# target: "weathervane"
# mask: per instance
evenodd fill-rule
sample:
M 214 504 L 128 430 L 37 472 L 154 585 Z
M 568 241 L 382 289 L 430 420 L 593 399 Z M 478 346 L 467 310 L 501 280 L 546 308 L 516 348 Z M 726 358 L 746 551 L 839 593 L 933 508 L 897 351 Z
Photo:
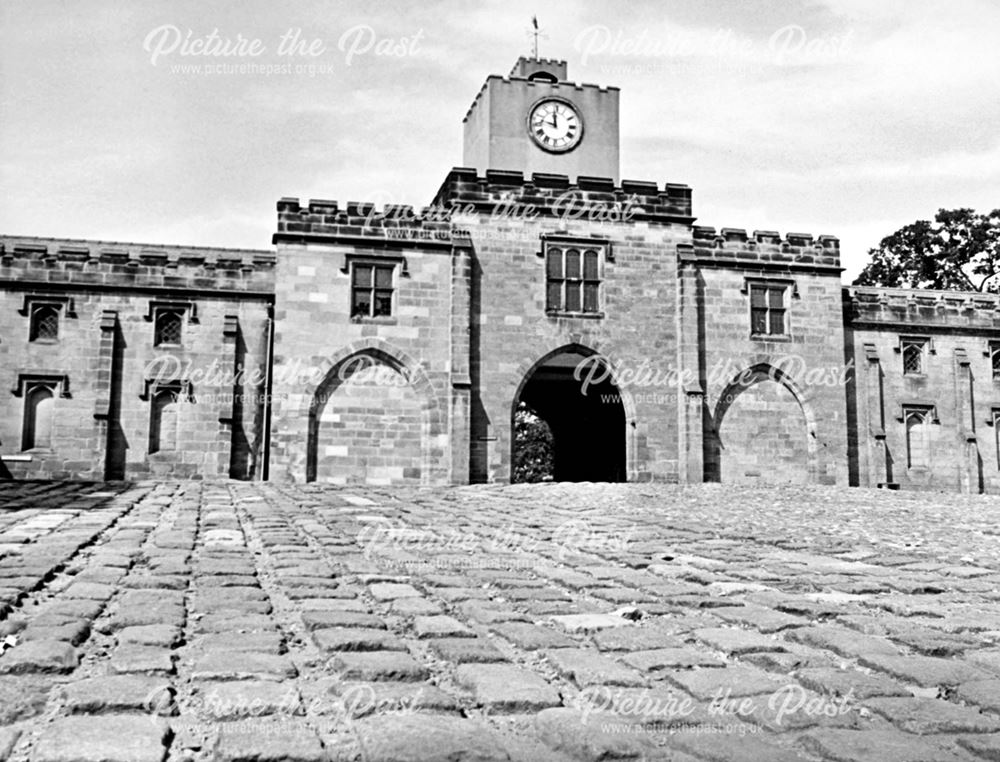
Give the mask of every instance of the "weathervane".
M 546 38 L 549 36 L 539 29 L 537 18 L 537 16 L 532 16 L 532 28 L 527 32 L 533 39 L 533 58 L 538 59 L 538 42 L 539 38 Z

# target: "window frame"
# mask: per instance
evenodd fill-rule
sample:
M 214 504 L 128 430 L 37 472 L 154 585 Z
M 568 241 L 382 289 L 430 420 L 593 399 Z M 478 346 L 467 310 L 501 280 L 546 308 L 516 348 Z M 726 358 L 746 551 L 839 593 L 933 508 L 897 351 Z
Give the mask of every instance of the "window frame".
M 540 255 L 544 272 L 545 314 L 558 317 L 603 318 L 605 314 L 605 283 L 607 279 L 606 262 L 611 261 L 609 241 L 602 239 L 572 238 L 553 237 L 543 239 Z M 559 252 L 559 275 L 554 275 L 550 262 L 553 252 Z M 570 275 L 569 258 L 570 252 L 577 252 L 578 260 L 575 269 L 576 275 Z M 570 308 L 571 294 L 575 294 L 578 309 Z M 553 285 L 559 292 L 558 300 L 553 299 Z M 588 293 L 593 293 L 593 305 L 588 307 L 590 300 Z M 594 271 L 589 273 L 589 262 L 593 263 Z
M 399 259 L 359 258 L 352 257 L 348 262 L 346 268 L 349 280 L 348 312 L 350 320 L 354 322 L 382 322 L 393 321 L 397 318 L 399 281 L 401 270 Z M 375 314 L 377 292 L 389 292 L 389 314 Z M 355 294 L 367 292 L 368 300 L 367 314 L 356 313 Z M 368 285 L 359 285 L 355 283 L 357 269 L 365 267 L 371 268 Z M 378 285 L 377 274 L 379 270 L 389 270 L 391 284 L 387 287 Z
M 901 372 L 904 377 L 925 377 L 927 374 L 927 361 L 928 355 L 933 354 L 930 338 L 921 336 L 900 336 L 896 351 L 900 354 L 901 360 Z M 920 365 L 919 370 L 911 371 L 907 369 L 907 351 L 911 348 L 917 348 L 919 352 L 919 359 Z
M 45 300 L 32 300 L 28 307 L 29 335 L 28 339 L 29 343 L 52 344 L 59 342 L 62 323 L 63 303 Z M 53 336 L 39 336 L 39 314 L 43 311 L 51 312 L 55 319 L 55 331 Z
M 154 348 L 176 349 L 183 346 L 186 331 L 185 324 L 199 324 L 196 302 L 179 300 L 150 300 L 144 319 L 144 321 L 152 323 L 152 344 Z M 163 342 L 158 342 L 158 329 L 159 315 L 168 311 L 177 313 L 180 319 L 180 329 L 179 342 L 175 343 Z
M 936 412 L 936 408 L 932 405 L 920 404 L 902 404 L 899 419 L 903 424 L 904 443 L 906 450 L 907 471 L 928 471 L 933 458 L 931 450 L 931 442 L 928 429 L 927 439 L 925 443 L 925 462 L 914 466 L 913 457 L 913 450 L 910 433 L 910 420 L 919 417 L 921 425 L 926 426 L 939 423 Z
M 991 376 L 994 381 L 1000 381 L 1000 340 L 990 340 L 987 346 L 987 350 L 983 353 L 990 360 Z
M 986 423 L 994 428 L 994 443 L 996 447 L 997 461 L 997 469 L 1000 470 L 1000 407 L 993 407 L 991 410 L 991 415 Z
M 56 399 L 62 396 L 59 389 L 61 382 L 55 379 L 25 381 L 22 392 L 23 398 L 22 428 L 21 435 L 21 452 L 49 452 L 53 450 L 54 428 Z M 51 400 L 52 409 L 49 422 L 47 443 L 41 445 L 37 444 L 37 409 L 39 402 L 33 400 L 42 392 L 48 392 L 46 399 Z
M 752 340 L 769 340 L 786 341 L 791 339 L 791 301 L 797 294 L 794 281 L 762 278 L 756 279 L 747 278 L 744 288 L 747 300 L 749 335 Z M 758 332 L 755 327 L 755 313 L 763 309 L 766 332 Z M 782 332 L 778 333 L 771 330 L 774 314 L 777 309 L 781 311 Z M 759 290 L 764 290 L 763 306 L 754 306 L 754 293 Z M 780 292 L 781 308 L 775 307 L 771 302 L 771 294 Z
M 23 302 L 18 312 L 28 320 L 28 343 L 52 344 L 58 343 L 63 329 L 63 320 L 69 318 L 77 318 L 75 299 L 67 295 L 44 293 L 26 293 L 23 298 Z M 56 312 L 56 338 L 44 337 L 37 337 L 35 313 L 42 308 L 50 308 Z
M 176 383 L 161 384 L 150 390 L 149 397 L 149 426 L 147 442 L 147 454 L 152 455 L 166 453 L 174 453 L 178 451 L 178 438 L 180 430 L 180 419 L 181 409 L 180 404 L 184 397 L 182 384 Z M 176 405 L 173 438 L 173 447 L 165 448 L 161 446 L 162 439 L 163 407 L 160 406 L 160 398 L 170 396 L 169 404 Z
M 69 379 L 68 375 L 55 371 L 44 371 L 40 372 L 18 372 L 16 386 L 11 390 L 13 395 L 22 399 L 21 439 L 20 443 L 22 452 L 38 451 L 52 451 L 52 435 L 54 428 L 56 398 L 71 398 Z M 53 406 L 53 423 L 50 432 L 50 445 L 40 447 L 35 445 L 35 423 L 33 418 L 29 427 L 29 414 L 33 414 L 32 405 L 32 399 L 38 390 L 44 388 L 50 392 Z M 32 447 L 27 447 L 29 430 L 31 433 Z
M 186 312 L 185 308 L 178 305 L 160 305 L 152 308 L 153 338 L 153 346 L 156 348 L 173 348 L 182 347 L 184 343 L 184 319 Z M 177 322 L 177 341 L 165 341 L 160 339 L 161 325 L 161 321 L 167 314 L 176 316 Z

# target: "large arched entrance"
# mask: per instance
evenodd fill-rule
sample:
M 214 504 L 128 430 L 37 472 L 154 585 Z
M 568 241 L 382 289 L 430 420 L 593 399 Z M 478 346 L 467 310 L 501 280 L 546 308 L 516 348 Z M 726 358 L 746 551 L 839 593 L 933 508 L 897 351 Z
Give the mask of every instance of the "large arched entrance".
M 567 348 L 548 355 L 528 372 L 513 402 L 512 413 L 512 481 L 529 480 L 518 475 L 530 472 L 536 481 L 540 472 L 536 466 L 530 469 L 518 468 L 528 456 L 537 467 L 538 453 L 544 442 L 535 441 L 539 432 L 548 432 L 551 440 L 551 473 L 546 476 L 556 481 L 597 481 L 618 482 L 626 480 L 626 416 L 618 388 L 611 382 L 607 364 L 602 358 L 581 348 Z M 524 426 L 524 410 L 544 424 Z
M 410 484 L 423 482 L 427 465 L 425 455 L 428 420 L 426 406 L 415 388 L 407 368 L 393 357 L 379 350 L 366 350 L 347 357 L 332 368 L 316 390 L 309 413 L 307 480 L 338 484 Z
M 747 369 L 730 384 L 719 399 L 714 418 L 714 430 L 707 442 L 706 473 L 709 480 L 730 483 L 806 484 L 812 481 L 810 476 L 815 454 L 810 423 L 800 400 L 783 374 L 770 366 L 764 365 Z

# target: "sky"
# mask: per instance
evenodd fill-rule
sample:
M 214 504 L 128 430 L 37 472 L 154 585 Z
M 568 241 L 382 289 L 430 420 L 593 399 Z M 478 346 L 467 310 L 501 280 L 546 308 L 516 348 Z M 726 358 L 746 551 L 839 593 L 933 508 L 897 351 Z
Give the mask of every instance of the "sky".
M 507 74 L 518 57 L 531 53 L 531 16 L 539 17 L 539 54 L 568 61 L 570 81 L 621 87 L 621 177 L 691 185 L 698 224 L 838 235 L 846 281 L 855 276 L 881 238 L 913 220 L 932 218 L 938 208 L 970 207 L 985 212 L 1000 206 L 1000 44 L 1000 4 L 991 0 L 699 0 L 439 2 L 269 1 L 4 0 L 0 5 L 0 231 L 8 234 L 267 249 L 276 224 L 275 202 L 282 196 L 427 205 L 450 168 L 462 164 L 462 119 L 488 74 Z

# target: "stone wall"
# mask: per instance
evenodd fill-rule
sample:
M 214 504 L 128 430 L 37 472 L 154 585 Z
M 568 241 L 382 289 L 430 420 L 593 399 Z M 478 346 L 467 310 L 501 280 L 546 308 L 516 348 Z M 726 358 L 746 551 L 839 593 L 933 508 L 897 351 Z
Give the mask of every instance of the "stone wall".
M 7 237 L 0 239 L 0 369 L 6 389 L 0 397 L 0 455 L 3 475 L 19 478 L 141 478 L 149 476 L 249 478 L 260 475 L 263 456 L 263 385 L 267 360 L 268 313 L 273 287 L 273 254 L 259 251 L 154 246 L 126 243 Z M 54 384 L 56 393 L 51 403 L 52 436 L 49 445 L 25 449 L 26 406 L 33 410 L 32 389 L 39 384 Z M 177 390 L 177 405 L 170 414 L 177 427 L 158 452 L 150 453 L 151 406 L 158 389 Z M 168 306 L 182 313 L 180 345 L 154 346 L 154 317 L 157 306 Z M 59 314 L 57 339 L 29 340 L 32 310 L 39 304 L 51 304 Z
M 1000 378 L 995 376 L 991 348 L 1000 344 L 1000 297 L 989 294 L 892 289 L 854 288 L 843 290 L 848 340 L 858 371 L 851 401 L 857 438 L 850 451 L 855 483 L 865 486 L 888 485 L 905 489 L 1000 492 L 1000 459 L 994 413 L 1000 413 Z M 903 343 L 912 340 L 926 342 L 920 373 L 903 373 Z M 927 425 L 917 431 L 926 440 L 913 443 L 922 457 L 913 459 L 907 440 L 907 415 L 914 410 L 926 411 Z
M 277 252 L 0 236 L 0 369 L 7 387 L 0 399 L 0 477 L 100 479 L 236 477 L 355 484 L 429 484 L 510 480 L 513 413 L 519 399 L 545 408 L 572 444 L 560 462 L 563 473 L 640 480 L 807 483 L 1000 492 L 1000 296 L 979 294 L 841 287 L 837 238 L 694 226 L 689 187 L 561 175 L 455 169 L 426 209 L 283 199 L 278 204 Z M 546 247 L 590 247 L 600 253 L 597 307 L 589 312 L 552 309 L 547 290 Z M 393 267 L 392 315 L 352 316 L 351 267 L 364 261 Z M 751 290 L 764 284 L 781 290 L 786 323 L 771 336 L 751 331 Z M 156 345 L 158 309 L 179 314 L 180 343 Z M 903 372 L 908 341 L 922 346 L 919 371 Z M 57 337 L 32 334 L 44 314 L 58 323 Z
M 681 270 L 677 283 L 681 338 L 678 344 L 679 363 L 692 380 L 679 413 L 688 461 L 688 479 L 696 481 L 701 473 L 706 480 L 846 484 L 847 421 L 845 412 L 846 382 L 838 241 L 835 237 L 789 234 L 783 238 L 771 231 L 755 231 L 751 237 L 744 230 L 695 227 L 691 246 L 681 249 Z M 783 288 L 788 330 L 778 335 L 754 335 L 751 330 L 750 290 L 754 284 Z
M 450 420 L 462 420 L 462 395 L 467 396 L 467 373 L 461 374 L 468 345 L 454 342 L 456 332 L 468 336 L 469 312 L 461 241 L 454 244 L 449 223 L 416 217 L 409 206 L 376 210 L 372 205 L 352 203 L 343 208 L 331 201 L 312 201 L 301 207 L 296 199 L 284 199 L 278 204 L 276 321 L 273 380 L 272 477 L 281 480 L 379 484 L 440 483 L 465 477 L 461 453 L 453 460 Z M 357 257 L 395 267 L 392 316 L 351 316 L 351 260 Z
M 620 399 L 606 402 L 624 407 L 626 476 L 630 480 L 677 480 L 676 388 L 668 383 L 645 387 L 631 382 L 641 367 L 667 374 L 674 363 L 677 243 L 688 240 L 691 196 L 687 186 L 629 182 L 616 186 L 606 178 L 582 178 L 572 185 L 566 176 L 536 174 L 527 179 L 517 172 L 490 172 L 478 177 L 469 170 L 453 170 L 439 192 L 434 204 L 456 211 L 455 225 L 470 239 L 473 259 L 471 366 L 472 394 L 472 481 L 506 481 L 511 478 L 513 409 L 526 382 L 544 361 L 566 350 L 602 358 L 629 381 L 619 387 Z M 548 312 L 543 241 L 549 238 L 566 242 L 604 242 L 606 254 L 601 264 L 600 311 L 597 315 L 572 315 Z M 595 436 L 586 446 L 599 449 L 610 444 Z

